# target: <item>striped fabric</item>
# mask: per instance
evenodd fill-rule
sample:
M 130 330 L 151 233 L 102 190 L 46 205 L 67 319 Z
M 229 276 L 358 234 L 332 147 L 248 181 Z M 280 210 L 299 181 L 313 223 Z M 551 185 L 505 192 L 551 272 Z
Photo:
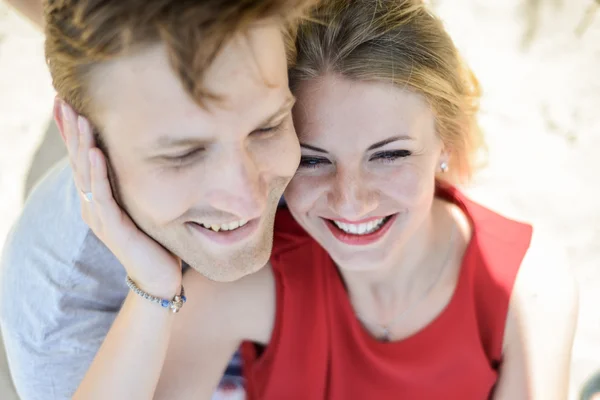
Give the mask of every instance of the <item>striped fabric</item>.
M 236 352 L 232 358 L 226 370 L 217 390 L 213 395 L 212 400 L 245 400 L 244 381 L 242 374 L 242 361 L 239 352 Z

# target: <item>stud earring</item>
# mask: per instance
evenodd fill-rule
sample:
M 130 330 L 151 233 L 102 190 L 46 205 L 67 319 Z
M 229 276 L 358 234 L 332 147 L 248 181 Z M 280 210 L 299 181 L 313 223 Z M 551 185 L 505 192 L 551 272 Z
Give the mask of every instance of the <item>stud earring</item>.
M 445 161 L 444 161 L 440 163 L 440 169 L 442 173 L 446 173 L 448 171 L 449 167 L 447 162 Z

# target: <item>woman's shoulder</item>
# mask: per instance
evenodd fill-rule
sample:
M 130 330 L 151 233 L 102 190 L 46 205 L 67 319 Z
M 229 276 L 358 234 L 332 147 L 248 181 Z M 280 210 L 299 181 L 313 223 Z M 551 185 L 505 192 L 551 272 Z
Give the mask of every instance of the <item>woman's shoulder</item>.
M 503 233 L 493 233 L 494 237 L 502 238 L 503 245 L 488 244 L 481 253 L 486 262 L 485 276 L 496 284 L 500 284 L 503 280 L 510 284 L 505 287 L 510 295 L 510 308 L 521 313 L 530 310 L 532 315 L 541 310 L 533 311 L 540 307 L 548 311 L 550 315 L 560 315 L 571 314 L 577 309 L 578 297 L 578 290 L 573 271 L 573 267 L 570 263 L 565 248 L 551 238 L 542 230 L 532 231 L 530 225 L 517 222 L 512 223 L 520 226 L 522 237 L 519 239 Z M 506 279 L 509 275 L 512 279 Z
M 507 217 L 469 198 L 456 189 L 452 194 L 452 203 L 460 210 L 467 221 L 471 234 L 466 255 L 464 259 L 467 267 L 473 269 L 474 283 L 476 287 L 475 292 L 481 292 L 485 296 L 490 296 L 492 287 L 501 293 L 510 294 L 513 289 L 516 277 L 530 248 L 534 228 L 530 224 Z M 502 304 L 508 303 L 504 294 Z
M 469 222 L 473 233 L 477 235 L 478 241 L 483 241 L 488 244 L 496 245 L 501 247 L 505 245 L 513 246 L 519 243 L 526 250 L 528 247 L 532 236 L 533 228 L 531 224 L 508 217 L 478 202 L 473 200 L 459 189 L 455 187 L 446 185 L 445 186 L 439 185 L 437 189 L 437 195 L 443 199 L 451 203 L 460 209 Z
M 502 392 L 511 393 L 514 387 L 527 387 L 533 393 L 539 394 L 540 398 L 558 398 L 567 391 L 571 352 L 578 315 L 578 288 L 573 272 L 573 268 L 562 246 L 543 234 L 536 234 L 519 270 L 511 296 L 502 349 L 504 377 L 500 377 L 502 382 L 499 386 Z
M 556 323 L 567 322 L 564 318 L 568 315 L 573 316 L 578 307 L 578 289 L 573 270 L 573 266 L 569 261 L 566 249 L 543 232 L 539 232 L 532 236 L 531 244 L 523 260 L 517 276 L 511 302 L 522 311 L 532 310 L 532 315 L 542 311 L 546 312 L 552 319 L 557 318 Z

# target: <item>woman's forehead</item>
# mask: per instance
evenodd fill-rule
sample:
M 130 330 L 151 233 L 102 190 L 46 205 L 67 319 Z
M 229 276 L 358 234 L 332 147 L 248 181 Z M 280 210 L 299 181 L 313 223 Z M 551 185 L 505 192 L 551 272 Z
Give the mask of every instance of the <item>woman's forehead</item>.
M 396 135 L 419 136 L 434 131 L 434 117 L 428 104 L 423 97 L 411 91 L 398 88 L 391 84 L 350 80 L 336 76 L 326 76 L 316 80 L 303 82 L 298 88 L 297 93 L 298 102 L 293 113 L 300 139 L 316 139 L 322 137 L 332 137 L 339 133 L 352 134 L 375 139 L 382 135 Z

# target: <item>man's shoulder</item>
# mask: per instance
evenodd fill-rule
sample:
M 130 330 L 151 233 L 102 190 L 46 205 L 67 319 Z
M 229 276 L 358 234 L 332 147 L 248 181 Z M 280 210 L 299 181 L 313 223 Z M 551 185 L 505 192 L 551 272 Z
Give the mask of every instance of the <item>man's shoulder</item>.
M 39 183 L 29 197 L 4 246 L 0 262 L 0 323 L 12 377 L 21 396 L 29 398 L 69 398 L 81 380 L 108 331 L 127 293 L 124 269 L 112 254 L 96 237 L 81 219 L 79 197 L 73 182 L 71 170 L 66 162 L 61 162 Z
M 36 186 L 28 198 L 21 214 L 14 225 L 9 236 L 6 246 L 10 249 L 22 245 L 32 245 L 36 246 L 50 244 L 54 246 L 64 244 L 68 240 L 67 248 L 73 249 L 73 241 L 82 241 L 87 233 L 88 229 L 80 216 L 80 204 L 73 181 L 71 169 L 67 162 L 63 160 L 56 165 Z
M 41 334 L 47 329 L 51 330 L 58 328 L 57 324 L 62 317 L 68 319 L 74 309 L 81 304 L 92 304 L 96 295 L 103 304 L 94 304 L 95 308 L 112 307 L 122 301 L 122 292 L 127 289 L 115 283 L 124 278 L 124 271 L 114 256 L 91 232 L 80 216 L 80 200 L 74 185 L 70 168 L 66 162 L 61 162 L 37 185 L 27 201 L 21 215 L 13 227 L 5 243 L 0 261 L 0 312 L 3 325 L 31 325 L 23 328 L 23 332 L 30 328 Z
M 21 214 L 13 226 L 3 247 L 2 260 L 2 273 L 5 279 L 13 272 L 17 272 L 21 275 L 31 272 L 32 264 L 51 264 L 56 261 L 74 260 L 89 231 L 80 216 L 80 205 L 73 182 L 71 170 L 67 162 L 61 160 L 44 178 L 34 189 L 27 200 Z M 23 265 L 27 265 L 27 271 L 23 271 Z

